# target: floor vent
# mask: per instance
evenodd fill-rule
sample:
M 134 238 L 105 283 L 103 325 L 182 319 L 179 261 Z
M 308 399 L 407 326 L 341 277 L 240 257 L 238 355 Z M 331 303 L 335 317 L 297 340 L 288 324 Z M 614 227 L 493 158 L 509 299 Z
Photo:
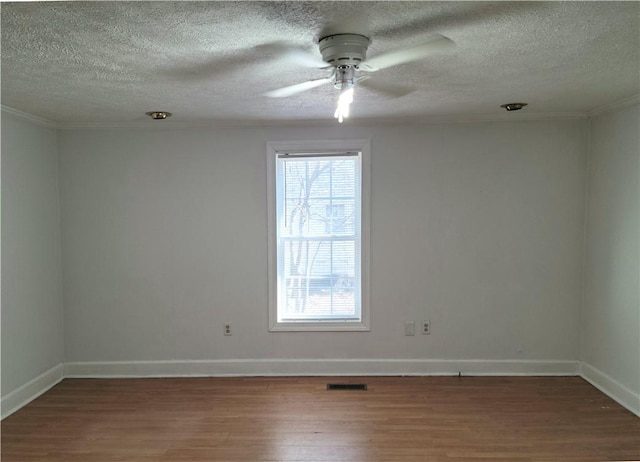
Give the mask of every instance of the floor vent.
M 365 384 L 327 384 L 327 390 L 367 390 L 367 385 Z

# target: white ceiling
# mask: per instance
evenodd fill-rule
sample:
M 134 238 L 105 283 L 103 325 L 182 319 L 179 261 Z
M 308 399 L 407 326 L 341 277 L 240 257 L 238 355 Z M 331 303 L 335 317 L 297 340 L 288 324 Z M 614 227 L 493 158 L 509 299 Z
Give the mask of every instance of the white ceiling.
M 325 75 L 325 71 L 300 67 L 278 56 L 274 43 L 283 41 L 318 54 L 317 42 L 325 33 L 362 33 L 372 38 L 368 56 L 426 41 L 434 34 L 446 35 L 458 45 L 452 52 L 432 55 L 420 61 L 376 72 L 375 79 L 415 88 L 415 92 L 400 98 L 382 96 L 362 87 L 356 90 L 351 119 L 414 119 L 508 116 L 499 105 L 511 102 L 528 102 L 529 106 L 513 116 L 557 116 L 581 114 L 640 95 L 640 2 L 375 2 L 357 1 L 353 2 L 31 2 L 2 4 L 2 105 L 67 126 L 175 123 L 276 123 L 280 121 L 331 120 L 338 92 L 329 84 L 289 98 L 273 99 L 262 95 L 270 90 Z M 165 122 L 153 122 L 143 114 L 151 110 L 168 110 L 175 115 Z

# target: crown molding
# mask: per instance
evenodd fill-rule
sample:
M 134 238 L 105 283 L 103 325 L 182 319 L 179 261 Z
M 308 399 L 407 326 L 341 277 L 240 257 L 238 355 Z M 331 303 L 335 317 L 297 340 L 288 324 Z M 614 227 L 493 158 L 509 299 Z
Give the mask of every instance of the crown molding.
M 585 119 L 589 116 L 583 112 L 549 113 L 532 113 L 522 112 L 519 113 L 481 114 L 469 115 L 451 115 L 429 116 L 421 116 L 383 119 L 360 119 L 355 125 L 361 122 L 366 125 L 381 122 L 387 125 L 430 125 L 453 124 L 480 123 L 503 122 L 538 121 L 553 120 L 566 120 Z
M 619 110 L 628 107 L 638 104 L 640 104 L 640 93 L 616 102 L 614 103 L 604 105 L 593 109 L 587 112 L 587 114 L 590 118 Z
M 587 119 L 592 114 L 585 112 L 547 113 L 533 113 L 527 112 L 491 114 L 420 116 L 385 117 L 375 118 L 360 118 L 356 117 L 347 120 L 340 126 L 333 118 L 319 119 L 284 119 L 280 120 L 232 119 L 219 119 L 203 121 L 151 120 L 140 120 L 128 122 L 90 123 L 57 123 L 53 121 L 2 105 L 2 111 L 32 122 L 41 126 L 63 130 L 169 130 L 231 128 L 306 127 L 334 127 L 399 126 L 413 126 L 502 122 L 512 122 L 558 120 Z M 631 105 L 638 102 L 639 98 L 624 100 L 624 105 Z M 614 105 L 608 106 L 613 110 L 623 107 L 620 102 Z
M 61 127 L 57 123 L 47 119 L 28 113 L 4 105 L 0 105 L 3 112 L 28 121 L 43 127 L 56 129 Z
M 581 112 L 565 113 L 484 114 L 456 116 L 413 116 L 373 118 L 361 118 L 355 117 L 345 121 L 341 126 L 332 118 L 323 119 L 267 120 L 243 119 L 215 120 L 196 122 L 183 122 L 170 120 L 154 121 L 140 121 L 125 123 L 60 124 L 56 127 L 64 130 L 111 129 L 185 129 L 208 128 L 255 128 L 278 127 L 346 127 L 381 126 L 379 125 L 390 126 L 458 124 L 473 123 L 533 121 L 568 119 L 588 119 L 587 113 Z

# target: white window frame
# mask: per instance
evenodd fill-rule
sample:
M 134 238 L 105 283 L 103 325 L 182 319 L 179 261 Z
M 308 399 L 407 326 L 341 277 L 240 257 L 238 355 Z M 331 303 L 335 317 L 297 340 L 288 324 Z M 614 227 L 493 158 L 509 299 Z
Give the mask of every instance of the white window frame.
M 370 301 L 369 297 L 370 255 L 370 141 L 365 139 L 345 140 L 285 141 L 272 141 L 267 143 L 267 199 L 268 221 L 268 305 L 269 331 L 370 331 Z M 361 306 L 360 321 L 325 320 L 319 321 L 307 321 L 301 320 L 282 322 L 278 322 L 277 309 L 277 252 L 276 161 L 279 154 L 288 153 L 342 153 L 344 152 L 359 152 L 361 165 L 361 294 Z

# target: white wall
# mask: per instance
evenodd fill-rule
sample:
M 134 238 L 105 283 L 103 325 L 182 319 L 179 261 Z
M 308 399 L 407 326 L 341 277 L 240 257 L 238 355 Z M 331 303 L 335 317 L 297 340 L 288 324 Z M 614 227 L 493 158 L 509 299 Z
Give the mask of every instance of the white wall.
M 588 211 L 585 276 L 585 298 L 583 318 L 582 353 L 588 377 L 614 394 L 640 413 L 640 141 L 639 137 L 640 119 L 640 106 L 635 106 L 597 117 L 592 120 L 589 163 Z
M 348 358 L 542 359 L 579 360 L 579 354 L 587 121 L 580 120 L 488 123 L 416 127 L 355 127 L 158 130 L 81 130 L 59 132 L 66 354 L 67 361 L 125 361 L 185 359 Z M 273 140 L 341 138 L 370 138 L 372 142 L 371 333 L 268 333 L 267 325 L 266 141 Z M 432 320 L 432 335 L 404 337 L 403 321 L 428 318 Z M 235 335 L 223 337 L 222 323 L 232 322 Z
M 3 111 L 2 117 L 2 317 L 2 400 L 10 394 L 63 361 L 63 337 L 61 291 L 60 232 L 60 220 L 58 198 L 56 131 L 14 116 Z M 19 403 L 11 401 L 10 406 Z

